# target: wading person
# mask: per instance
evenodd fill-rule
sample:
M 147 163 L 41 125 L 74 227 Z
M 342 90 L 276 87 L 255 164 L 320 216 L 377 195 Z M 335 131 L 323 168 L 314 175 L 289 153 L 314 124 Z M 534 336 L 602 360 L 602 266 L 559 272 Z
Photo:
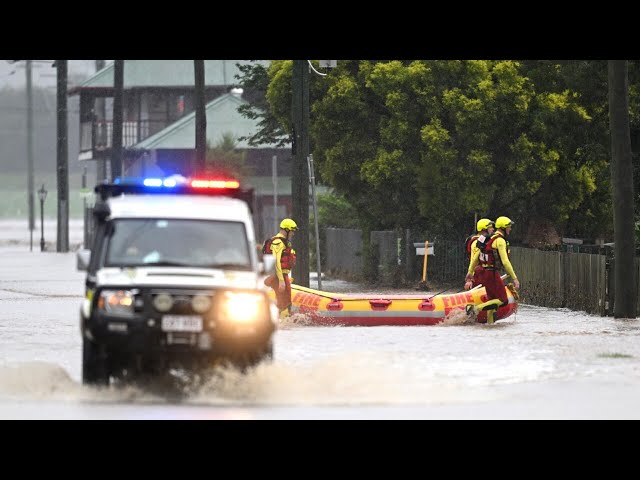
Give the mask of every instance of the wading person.
M 275 258 L 276 273 L 267 277 L 264 282 L 266 286 L 272 287 L 276 295 L 276 303 L 279 310 L 281 319 L 286 317 L 290 314 L 292 301 L 291 296 L 291 281 L 289 276 L 291 269 L 295 266 L 296 258 L 295 250 L 292 248 L 291 241 L 295 232 L 297 231 L 297 223 L 291 219 L 287 218 L 280 223 L 280 231 L 274 236 L 264 242 L 263 249 L 263 254 L 273 254 Z
M 483 245 L 487 243 L 495 231 L 495 225 L 493 221 L 486 218 L 484 218 L 477 221 L 477 233 L 467 238 L 465 247 L 467 254 L 467 258 L 469 261 L 469 272 L 471 272 L 473 276 L 471 280 L 467 280 L 464 287 L 466 291 L 478 285 L 477 274 L 481 269 L 478 260 L 480 251 L 478 245 Z M 471 267 L 472 263 L 475 267 Z
M 476 306 L 469 304 L 466 308 L 467 315 L 474 315 L 483 310 L 487 311 L 487 323 L 492 324 L 495 320 L 495 313 L 500 306 L 508 304 L 508 299 L 503 281 L 500 275 L 500 269 L 503 268 L 511 276 L 516 290 L 521 286 L 509 259 L 507 238 L 514 224 L 508 217 L 502 216 L 496 219 L 495 223 L 496 231 L 485 244 L 476 244 L 479 250 L 478 261 L 481 268 L 476 275 L 476 281 L 484 285 L 487 295 L 487 301 Z M 466 277 L 467 282 L 474 280 L 475 265 L 472 258 Z

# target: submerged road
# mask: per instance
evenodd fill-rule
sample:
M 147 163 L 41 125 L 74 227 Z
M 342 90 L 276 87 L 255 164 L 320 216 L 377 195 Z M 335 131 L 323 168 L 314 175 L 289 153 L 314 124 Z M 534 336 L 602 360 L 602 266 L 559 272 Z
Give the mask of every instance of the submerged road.
M 458 324 L 412 327 L 308 327 L 300 315 L 281 325 L 275 337 L 275 361 L 262 365 L 245 375 L 226 370 L 200 387 L 186 390 L 180 399 L 136 387 L 97 389 L 80 385 L 81 342 L 78 324 L 78 311 L 83 292 L 83 274 L 75 270 L 75 253 L 32 252 L 21 242 L 2 241 L 0 237 L 0 419 L 443 419 L 640 419 L 640 322 L 614 320 L 578 312 L 521 305 L 517 314 L 492 325 Z M 322 284 L 326 291 L 354 290 L 355 285 L 326 279 Z

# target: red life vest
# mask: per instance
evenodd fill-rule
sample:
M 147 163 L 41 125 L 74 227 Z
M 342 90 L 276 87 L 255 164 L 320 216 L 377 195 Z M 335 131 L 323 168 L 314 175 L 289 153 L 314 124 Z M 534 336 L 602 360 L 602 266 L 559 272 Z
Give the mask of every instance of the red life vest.
M 471 235 L 466 239 L 465 248 L 467 259 L 467 261 L 470 261 L 472 253 L 472 245 L 475 240 L 477 240 L 480 235 L 476 233 L 476 234 Z
M 279 236 L 275 236 L 268 239 L 264 242 L 262 250 L 263 254 L 273 254 L 271 247 L 272 242 L 276 239 L 280 239 L 281 241 L 285 242 L 285 248 L 281 255 L 281 268 L 284 270 L 291 270 L 295 266 L 296 262 L 296 256 L 295 251 L 291 248 L 291 243 L 287 241 L 284 237 Z
M 480 250 L 479 263 L 484 269 L 495 270 L 502 268 L 502 262 L 496 249 L 493 249 L 493 243 L 498 238 L 504 238 L 507 246 L 507 255 L 510 255 L 509 243 L 501 232 L 497 232 L 485 243 L 477 243 L 478 247 Z

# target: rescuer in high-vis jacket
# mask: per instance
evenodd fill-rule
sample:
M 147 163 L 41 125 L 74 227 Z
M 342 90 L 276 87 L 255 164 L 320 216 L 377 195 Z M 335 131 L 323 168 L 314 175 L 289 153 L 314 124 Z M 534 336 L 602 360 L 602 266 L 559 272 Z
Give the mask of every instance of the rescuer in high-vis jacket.
M 465 248 L 469 262 L 470 264 L 475 256 L 476 266 L 475 266 L 472 280 L 467 280 L 464 287 L 467 290 L 478 285 L 477 274 L 481 271 L 481 267 L 478 263 L 479 251 L 479 245 L 487 243 L 495 231 L 495 224 L 491 219 L 484 218 L 477 221 L 477 233 L 468 237 L 466 241 Z
M 286 318 L 291 312 L 292 299 L 291 288 L 291 280 L 289 275 L 296 262 L 296 254 L 290 243 L 294 234 L 297 230 L 297 223 L 291 219 L 287 218 L 280 223 L 280 231 L 273 237 L 265 241 L 263 248 L 263 254 L 273 254 L 275 258 L 276 273 L 267 277 L 263 283 L 273 289 L 276 295 L 276 303 L 280 313 L 280 318 Z
M 487 310 L 487 323 L 494 324 L 495 313 L 500 306 L 508 304 L 508 298 L 503 280 L 499 274 L 502 267 L 511 277 L 516 290 L 520 288 L 520 284 L 509 259 L 508 241 L 506 239 L 515 223 L 507 217 L 501 216 L 496 219 L 495 223 L 496 231 L 485 244 L 476 244 L 478 250 L 470 262 L 466 278 L 466 282 L 473 281 L 481 284 L 485 287 L 488 300 L 476 306 L 469 304 L 466 308 L 467 315 L 474 315 L 483 310 Z M 477 264 L 482 268 L 476 274 L 474 280 L 474 270 Z

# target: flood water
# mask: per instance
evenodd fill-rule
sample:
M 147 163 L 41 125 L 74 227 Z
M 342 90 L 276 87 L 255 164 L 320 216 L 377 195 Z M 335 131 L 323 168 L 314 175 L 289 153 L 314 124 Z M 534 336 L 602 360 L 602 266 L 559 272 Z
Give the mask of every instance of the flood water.
M 83 273 L 75 271 L 75 253 L 30 252 L 24 241 L 3 241 L 0 234 L 0 418 L 249 419 L 301 418 L 372 419 L 471 418 L 640 418 L 640 322 L 636 320 L 616 320 L 563 309 L 549 309 L 521 304 L 516 314 L 493 325 L 467 324 L 455 320 L 435 326 L 369 327 L 308 327 L 299 315 L 282 324 L 276 334 L 274 363 L 261 365 L 244 375 L 225 369 L 196 389 L 188 387 L 183 397 L 167 396 L 156 390 L 130 386 L 110 389 L 87 388 L 80 384 L 81 348 L 78 313 L 83 291 Z M 327 279 L 322 282 L 325 291 L 355 291 L 357 285 Z

